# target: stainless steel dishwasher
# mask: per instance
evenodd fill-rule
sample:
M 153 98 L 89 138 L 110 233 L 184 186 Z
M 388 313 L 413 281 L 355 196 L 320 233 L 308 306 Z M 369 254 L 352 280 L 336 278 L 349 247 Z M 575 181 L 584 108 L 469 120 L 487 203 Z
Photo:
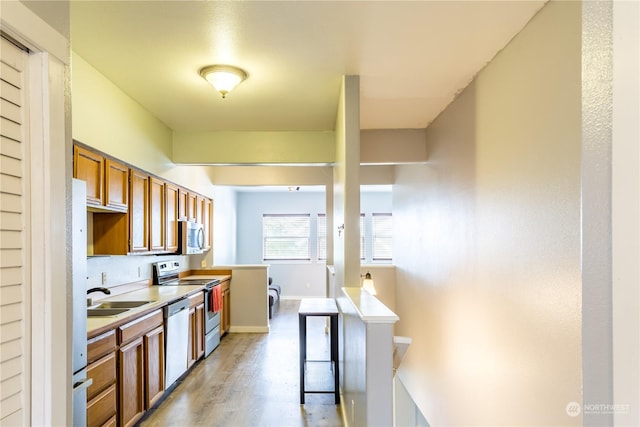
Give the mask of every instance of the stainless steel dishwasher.
M 189 321 L 189 303 L 188 299 L 184 298 L 168 305 L 164 308 L 165 331 L 166 335 L 165 346 L 165 388 L 169 388 L 187 369 L 188 351 Z

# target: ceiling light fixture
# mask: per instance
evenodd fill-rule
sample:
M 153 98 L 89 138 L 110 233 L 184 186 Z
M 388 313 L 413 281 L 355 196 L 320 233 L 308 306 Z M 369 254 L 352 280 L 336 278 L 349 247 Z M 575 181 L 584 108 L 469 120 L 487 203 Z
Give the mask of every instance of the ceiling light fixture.
M 211 84 L 212 84 L 217 91 L 221 93 L 222 98 L 226 98 L 226 95 L 236 86 L 248 77 L 247 72 L 237 67 L 226 65 L 211 65 L 213 66 L 208 66 L 200 70 L 200 75 Z

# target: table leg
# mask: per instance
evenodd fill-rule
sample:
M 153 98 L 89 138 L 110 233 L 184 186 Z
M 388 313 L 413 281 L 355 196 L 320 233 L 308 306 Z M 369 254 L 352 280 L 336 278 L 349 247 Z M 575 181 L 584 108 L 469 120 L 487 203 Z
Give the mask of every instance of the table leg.
M 340 403 L 339 385 L 339 370 L 338 331 L 338 317 L 339 316 L 335 315 L 330 316 L 331 320 L 331 357 L 334 367 L 334 383 L 335 403 L 338 404 Z
M 302 314 L 299 314 L 299 355 L 300 359 L 299 361 L 300 383 L 300 404 L 305 404 L 305 371 L 306 349 L 306 316 Z

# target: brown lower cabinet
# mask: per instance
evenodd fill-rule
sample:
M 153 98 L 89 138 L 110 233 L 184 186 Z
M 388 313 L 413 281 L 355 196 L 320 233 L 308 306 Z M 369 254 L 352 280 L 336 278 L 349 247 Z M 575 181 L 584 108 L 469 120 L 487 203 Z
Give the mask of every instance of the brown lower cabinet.
M 149 409 L 161 399 L 165 390 L 165 333 L 162 307 L 101 334 L 88 339 L 87 353 L 88 363 L 87 369 L 88 375 L 93 381 L 87 390 L 87 427 L 123 427 L 135 425 Z M 199 292 L 190 296 L 189 365 L 204 357 L 204 292 Z M 230 282 L 226 281 L 227 293 Z M 229 311 L 227 298 L 227 317 Z
M 165 389 L 164 376 L 164 331 L 162 310 L 158 310 L 118 327 L 118 335 L 120 346 L 118 353 L 118 383 L 119 401 L 118 412 L 119 426 L 123 427 L 133 425 L 141 418 L 145 411 L 151 407 L 162 395 Z
M 205 336 L 204 325 L 205 320 L 204 317 L 204 295 L 203 291 L 189 297 L 189 350 L 187 363 L 187 367 L 189 368 L 204 355 L 205 350 L 204 345 Z
M 123 346 L 121 346 L 118 352 L 119 358 L 119 376 L 120 380 L 119 389 L 119 411 L 120 425 L 123 426 L 133 425 L 144 413 L 144 357 L 143 338 L 139 337 Z
M 117 410 L 117 395 L 116 382 L 117 378 L 116 361 L 116 352 L 117 344 L 115 331 L 112 330 L 88 340 L 87 351 L 88 364 L 87 369 L 87 374 L 93 381 L 87 390 L 87 427 L 94 427 L 108 425 L 115 425 Z
M 225 280 L 221 282 L 222 290 L 222 302 L 221 319 L 220 332 L 221 336 L 225 334 L 229 331 L 230 327 L 230 300 L 231 302 L 230 293 L 230 280 Z

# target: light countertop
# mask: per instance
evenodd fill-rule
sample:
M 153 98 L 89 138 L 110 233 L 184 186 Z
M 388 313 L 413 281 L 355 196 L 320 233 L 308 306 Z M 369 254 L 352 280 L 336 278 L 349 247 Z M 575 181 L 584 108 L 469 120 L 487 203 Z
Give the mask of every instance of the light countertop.
M 184 298 L 203 290 L 203 285 L 180 285 L 178 286 L 151 286 L 144 288 L 131 291 L 112 297 L 101 299 L 95 303 L 114 301 L 151 301 L 150 303 L 134 308 L 128 310 L 121 314 L 112 316 L 87 317 L 87 333 L 89 338 L 91 338 L 119 326 L 145 314 L 149 313 L 162 308 L 170 302 Z M 227 275 L 191 275 L 180 279 L 187 279 L 200 278 L 225 280 L 231 277 Z

